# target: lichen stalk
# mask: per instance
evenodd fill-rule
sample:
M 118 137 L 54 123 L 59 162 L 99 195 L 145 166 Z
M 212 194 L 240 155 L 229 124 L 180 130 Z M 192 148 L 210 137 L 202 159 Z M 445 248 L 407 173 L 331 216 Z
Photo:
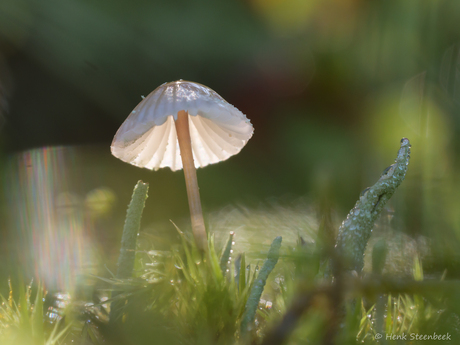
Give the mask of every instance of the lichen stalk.
M 258 305 L 268 277 L 274 268 L 279 258 L 279 253 L 283 237 L 279 236 L 273 240 L 266 259 L 252 287 L 247 300 L 241 322 L 241 336 L 245 336 L 248 331 L 250 331 L 254 322 Z
M 147 197 L 148 189 L 149 185 L 139 180 L 134 189 L 131 201 L 128 208 L 123 231 L 121 245 L 120 254 L 118 262 L 117 277 L 120 279 L 131 278 L 135 259 L 135 253 L 137 242 L 137 238 L 140 228 L 140 224 L 143 211 Z
M 137 243 L 137 238 L 140 228 L 140 224 L 143 211 L 148 194 L 149 185 L 139 180 L 134 188 L 131 200 L 128 207 L 122 237 L 120 255 L 118 261 L 118 266 L 116 275 L 117 279 L 127 279 L 132 277 L 135 260 L 135 255 Z M 124 300 L 116 300 L 111 304 L 110 317 L 110 322 L 112 323 L 119 322 L 122 313 L 121 309 L 124 304 Z M 120 293 L 117 291 L 112 292 L 112 299 Z
M 371 187 L 364 190 L 353 208 L 342 223 L 339 229 L 336 245 L 341 261 L 341 267 L 346 270 L 354 270 L 358 273 L 362 271 L 364 264 L 364 253 L 375 222 L 387 202 L 404 179 L 406 174 L 409 162 L 411 145 L 407 138 L 403 138 L 400 143 L 400 147 L 394 164 L 384 170 L 378 181 Z

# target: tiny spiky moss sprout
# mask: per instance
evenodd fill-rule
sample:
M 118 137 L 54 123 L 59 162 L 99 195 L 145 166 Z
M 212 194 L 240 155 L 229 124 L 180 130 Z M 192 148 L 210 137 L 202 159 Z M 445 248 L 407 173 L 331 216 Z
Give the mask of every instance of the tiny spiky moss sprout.
M 253 132 L 252 125 L 245 115 L 228 103 L 214 91 L 204 85 L 187 81 L 180 80 L 163 84 L 156 89 L 140 102 L 117 131 L 111 146 L 111 151 L 114 156 L 133 165 L 155 170 L 165 167 L 170 167 L 172 171 L 184 169 L 184 173 L 191 217 L 192 229 L 199 250 L 205 251 L 207 246 L 207 237 L 202 212 L 196 173 L 196 168 L 202 167 L 225 160 L 238 153 L 252 136 Z
M 55 319 L 50 317 L 49 310 L 45 315 L 44 304 L 46 292 L 40 283 L 36 287 L 35 298 L 32 298 L 32 285 L 28 285 L 25 289 L 22 283 L 19 287 L 18 300 L 13 300 L 13 290 L 11 282 L 9 280 L 9 296 L 7 299 L 0 295 L 0 344 L 5 345 L 28 345 L 32 344 L 55 345 L 62 344 L 62 340 L 68 336 L 73 325 L 73 321 L 59 317 Z

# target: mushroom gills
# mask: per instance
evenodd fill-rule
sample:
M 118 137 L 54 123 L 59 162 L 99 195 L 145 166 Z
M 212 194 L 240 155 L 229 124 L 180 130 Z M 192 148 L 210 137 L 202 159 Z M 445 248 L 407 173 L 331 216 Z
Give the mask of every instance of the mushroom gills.
M 174 171 L 179 170 L 183 168 L 180 156 L 180 151 L 176 133 L 175 122 L 173 116 L 168 116 L 167 120 L 160 126 L 156 126 L 147 131 L 136 140 L 129 142 L 115 142 L 112 146 L 112 150 L 115 156 L 124 161 L 140 167 L 156 170 L 163 167 L 169 167 Z M 215 123 L 211 120 L 199 115 L 193 116 L 189 114 L 190 133 L 192 140 L 192 145 L 195 168 L 202 167 L 225 160 L 239 152 L 252 135 L 252 131 L 248 132 L 245 127 L 226 123 Z

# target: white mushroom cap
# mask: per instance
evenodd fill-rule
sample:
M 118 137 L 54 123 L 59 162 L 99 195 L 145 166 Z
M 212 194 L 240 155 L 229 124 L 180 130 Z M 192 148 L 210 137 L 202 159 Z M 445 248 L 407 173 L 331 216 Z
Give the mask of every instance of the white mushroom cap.
M 220 95 L 206 86 L 192 82 L 180 80 L 161 85 L 140 102 L 117 131 L 111 146 L 111 151 L 114 156 L 136 166 L 156 170 L 163 167 L 169 167 L 174 171 L 182 169 L 182 162 L 176 133 L 175 122 L 178 112 L 183 110 L 188 112 L 193 155 L 196 168 L 223 161 L 236 154 L 242 149 L 253 134 L 253 126 L 244 114 L 224 100 Z

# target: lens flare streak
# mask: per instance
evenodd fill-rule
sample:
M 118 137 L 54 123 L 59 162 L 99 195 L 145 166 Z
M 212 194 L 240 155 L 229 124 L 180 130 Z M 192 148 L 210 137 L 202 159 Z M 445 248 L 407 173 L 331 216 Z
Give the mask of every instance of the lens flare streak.
M 11 159 L 7 168 L 5 187 L 6 195 L 9 208 L 9 243 L 12 243 L 10 255 L 17 255 L 17 261 L 27 273 L 39 277 L 48 288 L 66 292 L 74 284 L 76 275 L 83 264 L 82 259 L 88 260 L 88 253 L 83 253 L 84 247 L 84 216 L 77 196 L 69 192 L 68 177 L 74 156 L 73 148 L 57 147 L 45 147 L 24 152 Z

